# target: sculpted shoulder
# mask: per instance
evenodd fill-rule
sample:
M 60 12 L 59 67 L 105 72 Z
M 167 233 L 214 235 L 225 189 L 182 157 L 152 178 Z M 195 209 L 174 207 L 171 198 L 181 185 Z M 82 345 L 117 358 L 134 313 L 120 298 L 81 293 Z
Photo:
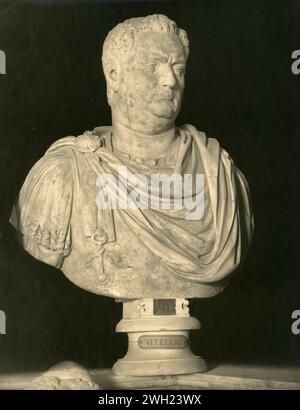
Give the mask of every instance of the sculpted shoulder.
M 45 154 L 32 168 L 28 174 L 12 210 L 10 221 L 17 231 L 19 240 L 24 248 L 35 258 L 56 267 L 60 267 L 64 258 L 71 252 L 71 237 L 70 222 L 74 192 L 74 150 L 86 151 L 89 145 L 86 136 L 75 137 L 71 136 L 59 140 L 52 144 Z
M 37 186 L 39 193 L 50 194 L 57 190 L 57 194 L 61 194 L 65 190 L 70 190 L 72 183 L 72 170 L 74 163 L 74 152 L 85 153 L 94 152 L 104 144 L 104 138 L 105 131 L 110 127 L 98 127 L 93 131 L 87 131 L 78 136 L 69 136 L 58 140 L 53 143 L 46 152 L 44 156 L 34 165 L 28 174 L 19 196 L 26 201 L 32 195 Z
M 70 136 L 58 140 L 51 145 L 44 155 L 32 168 L 28 174 L 12 210 L 10 221 L 17 231 L 22 246 L 35 258 L 56 267 L 60 267 L 65 257 L 71 253 L 71 230 L 70 225 L 74 196 L 75 175 L 78 163 L 85 153 L 94 152 L 104 144 L 104 135 L 110 127 L 99 127 L 92 131 L 87 131 L 78 137 Z

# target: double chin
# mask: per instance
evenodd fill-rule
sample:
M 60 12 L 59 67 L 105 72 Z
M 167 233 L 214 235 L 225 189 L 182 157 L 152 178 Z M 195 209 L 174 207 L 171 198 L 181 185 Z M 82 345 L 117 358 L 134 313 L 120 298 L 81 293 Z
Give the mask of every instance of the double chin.
M 165 107 L 161 102 L 154 103 L 147 105 L 147 107 L 135 104 L 131 106 L 128 104 L 125 110 L 124 109 L 120 110 L 121 107 L 112 107 L 113 118 L 122 125 L 134 131 L 144 134 L 153 134 L 165 131 L 174 126 L 174 122 L 178 114 L 177 104 L 172 101 L 168 102 L 169 108 Z M 122 108 L 124 108 L 123 104 Z

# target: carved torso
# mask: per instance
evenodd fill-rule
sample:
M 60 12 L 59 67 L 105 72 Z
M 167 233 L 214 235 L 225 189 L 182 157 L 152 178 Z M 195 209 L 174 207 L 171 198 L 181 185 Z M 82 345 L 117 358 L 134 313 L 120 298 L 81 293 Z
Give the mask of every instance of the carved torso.
M 213 190 L 217 182 L 211 182 L 204 156 L 205 145 L 196 162 L 196 171 L 204 174 L 204 217 L 198 221 L 191 221 L 163 212 L 146 209 L 140 215 L 139 210 L 127 212 L 111 209 L 99 209 L 96 200 L 99 189 L 96 182 L 103 169 L 116 161 L 136 172 L 150 177 L 152 173 L 166 173 L 171 175 L 178 166 L 178 157 L 167 157 L 145 163 L 124 153 L 112 152 L 110 127 L 101 127 L 77 137 L 68 137 L 55 142 L 31 171 L 23 187 L 12 217 L 12 222 L 20 233 L 22 243 L 26 250 L 38 259 L 60 268 L 69 279 L 80 287 L 95 293 L 122 299 L 154 298 L 207 297 L 220 292 L 226 284 L 228 276 L 238 264 L 242 256 L 242 251 L 237 249 L 234 256 L 231 249 L 239 242 L 240 220 L 232 219 L 232 227 L 224 225 L 224 231 L 228 230 L 228 239 L 220 231 L 220 216 L 215 209 Z M 243 180 L 238 180 L 244 193 L 235 192 L 243 199 L 238 206 L 243 207 L 242 217 L 246 222 L 246 235 L 250 241 L 252 219 Z M 192 145 L 185 153 L 185 171 L 188 171 L 197 150 Z M 221 154 L 228 167 L 233 165 L 226 152 L 222 150 Z M 219 242 L 220 249 L 226 245 L 230 251 L 217 254 L 216 246 Z M 224 196 L 230 201 L 229 211 L 239 199 Z M 143 222 L 152 224 L 149 228 L 143 228 Z M 164 250 L 170 248 L 169 260 Z M 211 176 L 216 179 L 224 176 L 220 174 Z M 182 138 L 182 131 L 178 130 L 178 139 Z M 219 165 L 209 171 L 214 174 Z M 135 221 L 135 215 L 142 219 Z M 236 218 L 236 212 L 230 212 Z

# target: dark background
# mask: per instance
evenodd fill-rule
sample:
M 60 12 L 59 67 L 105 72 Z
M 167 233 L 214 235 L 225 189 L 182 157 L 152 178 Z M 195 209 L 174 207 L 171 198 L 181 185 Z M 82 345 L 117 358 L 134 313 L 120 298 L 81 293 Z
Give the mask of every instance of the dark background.
M 0 308 L 7 313 L 7 335 L 0 335 L 0 372 L 43 370 L 62 360 L 75 360 L 88 367 L 110 367 L 126 350 L 126 336 L 114 333 L 114 327 L 121 317 L 121 305 L 110 298 L 94 295 L 80 289 L 67 280 L 61 272 L 34 259 L 18 245 L 14 230 L 8 223 L 11 208 L 28 172 L 53 141 L 62 137 L 110 123 L 110 112 L 106 100 L 105 83 L 100 62 L 102 44 L 108 31 L 119 22 L 127 18 L 162 12 L 173 19 L 189 33 L 191 50 L 183 108 L 177 123 L 190 123 L 218 139 L 247 177 L 251 188 L 255 220 L 255 234 L 251 250 L 245 263 L 224 293 L 214 298 L 191 301 L 191 313 L 202 321 L 203 329 L 192 334 L 192 349 L 210 362 L 300 365 L 300 337 L 291 333 L 291 311 L 300 309 L 299 240 L 299 129 L 298 120 L 300 109 L 299 93 L 300 77 L 291 73 L 291 52 L 300 48 L 300 35 L 295 31 L 300 19 L 300 2 L 283 0 L 190 1 L 122 2 L 78 1 L 0 2 L 0 48 L 7 53 L 7 74 L 0 76 L 1 238 L 0 273 Z

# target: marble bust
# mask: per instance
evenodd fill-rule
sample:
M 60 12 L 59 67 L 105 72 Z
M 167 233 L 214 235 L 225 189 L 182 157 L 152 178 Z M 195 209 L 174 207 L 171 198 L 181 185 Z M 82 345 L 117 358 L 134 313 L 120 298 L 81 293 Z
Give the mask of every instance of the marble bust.
M 110 30 L 103 47 L 102 62 L 107 85 L 107 96 L 112 116 L 112 125 L 97 127 L 78 136 L 68 136 L 53 143 L 42 158 L 33 166 L 26 179 L 12 212 L 11 221 L 18 233 L 21 244 L 34 258 L 58 268 L 76 285 L 91 292 L 120 299 L 165 298 L 191 298 L 212 296 L 222 291 L 245 256 L 251 240 L 253 221 L 249 199 L 249 191 L 246 179 L 216 139 L 208 137 L 193 125 L 175 126 L 175 121 L 180 110 L 184 87 L 185 72 L 189 51 L 189 43 L 187 33 L 164 15 L 153 15 L 126 20 Z M 147 180 L 154 174 L 175 175 L 203 175 L 202 195 L 204 211 L 201 218 L 186 219 L 186 209 L 173 209 L 137 207 L 99 207 L 97 200 L 100 191 L 99 176 L 108 174 L 117 177 L 121 166 L 125 167 L 130 176 L 143 175 Z M 193 184 L 191 198 L 197 192 Z

